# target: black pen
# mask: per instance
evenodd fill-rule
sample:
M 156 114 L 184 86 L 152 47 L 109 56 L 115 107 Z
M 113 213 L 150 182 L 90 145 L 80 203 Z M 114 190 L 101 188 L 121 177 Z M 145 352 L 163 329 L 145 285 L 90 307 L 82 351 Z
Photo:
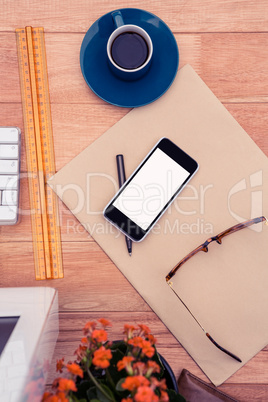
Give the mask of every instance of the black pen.
M 124 159 L 122 154 L 118 154 L 120 155 L 116 155 L 117 168 L 118 174 L 119 187 L 121 187 L 124 183 L 126 181 L 124 163 Z M 132 240 L 125 236 L 126 243 L 129 255 L 131 256 L 132 254 Z

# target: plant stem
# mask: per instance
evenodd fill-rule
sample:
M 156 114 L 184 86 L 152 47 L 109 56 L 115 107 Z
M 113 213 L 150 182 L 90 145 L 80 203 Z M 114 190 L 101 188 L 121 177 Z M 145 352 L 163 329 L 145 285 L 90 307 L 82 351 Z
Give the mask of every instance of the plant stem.
M 106 375 L 108 380 L 112 386 L 114 389 L 115 387 L 115 385 L 110 373 L 108 369 L 106 369 Z
M 92 374 L 88 368 L 87 371 L 87 372 L 91 380 L 92 380 L 95 385 L 99 390 L 108 400 L 112 402 L 116 402 L 115 399 L 110 397 L 110 395 L 109 395 L 105 392 L 101 386 Z

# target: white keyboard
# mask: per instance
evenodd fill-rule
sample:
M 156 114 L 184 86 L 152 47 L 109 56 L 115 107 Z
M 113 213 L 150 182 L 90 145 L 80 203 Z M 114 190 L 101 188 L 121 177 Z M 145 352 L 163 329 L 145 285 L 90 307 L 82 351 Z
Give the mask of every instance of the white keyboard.
M 20 129 L 16 127 L 0 127 L 0 225 L 12 225 L 16 224 L 18 220 L 19 200 L 19 183 L 20 161 L 21 135 Z

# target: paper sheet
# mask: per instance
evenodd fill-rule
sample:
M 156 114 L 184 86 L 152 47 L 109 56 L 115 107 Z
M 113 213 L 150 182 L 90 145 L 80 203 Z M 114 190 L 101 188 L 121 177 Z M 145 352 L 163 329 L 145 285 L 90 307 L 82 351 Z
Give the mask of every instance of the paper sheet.
M 268 214 L 268 159 L 219 101 L 191 67 L 187 65 L 180 70 L 172 86 L 162 97 L 150 105 L 134 109 L 56 174 L 49 183 L 52 187 L 116 265 L 180 342 L 214 384 L 219 385 L 235 372 L 268 343 L 268 265 L 266 255 L 268 240 L 268 226 L 259 223 L 254 229 L 246 229 L 224 238 L 221 246 L 213 242 L 208 253 L 200 253 L 186 263 L 174 279 L 174 286 L 201 323 L 217 342 L 240 357 L 244 363 L 239 363 L 217 349 L 208 339 L 189 313 L 166 284 L 165 277 L 171 268 L 188 253 L 208 238 L 241 221 Z M 118 189 L 115 155 L 123 153 L 128 177 L 159 139 L 164 136 L 168 137 L 199 163 L 199 171 L 159 221 L 151 233 L 140 243 L 133 244 L 132 258 L 128 255 L 124 237 L 103 218 L 102 210 Z

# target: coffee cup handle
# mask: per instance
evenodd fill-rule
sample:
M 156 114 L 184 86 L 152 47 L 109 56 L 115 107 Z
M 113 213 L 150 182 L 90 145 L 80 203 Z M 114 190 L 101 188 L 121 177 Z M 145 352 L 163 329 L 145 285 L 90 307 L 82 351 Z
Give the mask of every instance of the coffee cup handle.
M 111 13 L 114 23 L 116 27 L 117 28 L 123 25 L 125 25 L 125 23 L 124 23 L 122 15 L 120 11 L 115 11 Z

